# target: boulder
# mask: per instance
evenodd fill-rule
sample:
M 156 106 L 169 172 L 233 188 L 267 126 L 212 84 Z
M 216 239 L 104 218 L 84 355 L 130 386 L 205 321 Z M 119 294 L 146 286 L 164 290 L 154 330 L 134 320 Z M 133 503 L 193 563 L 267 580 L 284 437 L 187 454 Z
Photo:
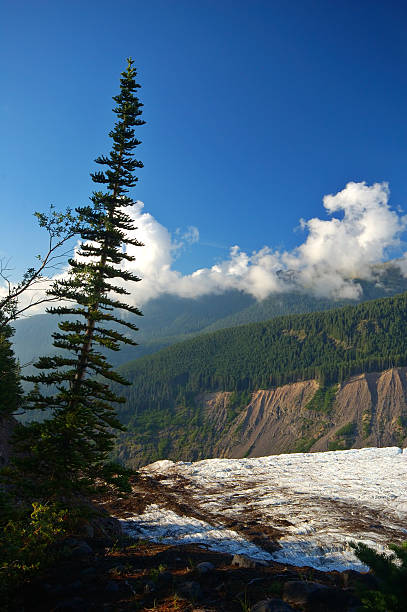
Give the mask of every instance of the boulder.
M 180 584 L 177 589 L 181 595 L 185 596 L 188 599 L 196 600 L 202 598 L 202 592 L 201 587 L 199 583 L 195 581 L 189 581 Z
M 54 610 L 60 612 L 85 612 L 89 610 L 89 606 L 83 598 L 79 597 L 75 597 L 68 599 L 66 599 L 58 603 Z
M 119 520 L 113 517 L 107 516 L 99 516 L 91 520 L 91 525 L 94 530 L 94 535 L 98 537 L 107 537 L 113 539 L 119 539 L 123 537 L 123 532 L 121 524 Z
M 266 599 L 268 600 L 263 600 L 257 603 L 251 608 L 251 612 L 295 612 L 293 608 L 290 605 L 279 599 Z
M 261 567 L 268 567 L 268 562 L 261 560 L 256 560 L 245 555 L 235 554 L 232 560 L 232 565 L 242 568 L 249 569 L 255 569 Z
M 119 585 L 114 581 L 108 581 L 105 588 L 105 591 L 111 594 L 116 593 L 119 591 Z
M 342 612 L 355 603 L 354 597 L 346 591 L 330 587 L 316 582 L 298 581 L 289 581 L 284 584 L 283 596 L 285 600 L 292 604 L 302 606 L 308 612 Z
M 197 570 L 199 574 L 205 574 L 214 570 L 215 568 L 215 566 L 210 562 L 201 562 L 196 566 L 196 570 Z
M 91 546 L 90 546 L 84 541 L 77 541 L 79 542 L 75 545 L 71 547 L 71 553 L 73 557 L 82 557 L 86 556 L 91 555 L 93 554 L 93 550 Z

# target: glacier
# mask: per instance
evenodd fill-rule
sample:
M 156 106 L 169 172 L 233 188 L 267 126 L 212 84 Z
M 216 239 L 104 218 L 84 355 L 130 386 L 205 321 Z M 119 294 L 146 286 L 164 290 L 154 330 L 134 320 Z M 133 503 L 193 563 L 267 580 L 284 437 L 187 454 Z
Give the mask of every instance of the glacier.
M 283 454 L 257 458 L 231 459 L 210 459 L 194 462 L 159 461 L 141 469 L 141 473 L 160 482 L 160 487 L 169 494 L 146 507 L 142 514 L 129 516 L 122 520 L 124 530 L 131 535 L 159 542 L 171 544 L 193 543 L 214 550 L 231 554 L 245 554 L 259 561 L 274 561 L 299 566 L 309 566 L 324 571 L 353 569 L 363 571 L 367 570 L 355 557 L 349 542 L 363 542 L 380 551 L 386 551 L 389 543 L 407 539 L 407 449 L 392 448 L 370 448 L 314 453 Z M 243 528 L 248 523 L 256 526 L 258 532 L 273 529 L 274 549 L 252 542 Z M 173 510 L 168 502 L 172 497 L 186 501 L 192 512 L 180 513 Z

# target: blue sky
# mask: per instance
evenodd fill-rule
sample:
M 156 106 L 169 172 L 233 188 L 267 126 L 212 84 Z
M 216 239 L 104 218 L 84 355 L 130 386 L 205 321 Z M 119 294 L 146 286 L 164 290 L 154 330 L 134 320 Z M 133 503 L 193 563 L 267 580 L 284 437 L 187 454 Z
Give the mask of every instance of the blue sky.
M 93 158 L 110 150 L 107 135 L 113 121 L 111 96 L 117 92 L 119 74 L 128 55 L 136 59 L 146 124 L 138 133 L 143 143 L 136 152 L 145 165 L 132 196 L 145 202 L 145 210 L 172 233 L 193 226 L 199 228 L 200 242 L 185 247 L 175 265 L 184 273 L 209 266 L 226 257 L 229 247 L 236 244 L 247 253 L 267 245 L 275 249 L 292 249 L 304 241 L 304 230 L 299 229 L 299 218 L 329 218 L 322 204 L 323 195 L 341 191 L 349 181 L 390 182 L 391 205 L 407 211 L 407 96 L 406 75 L 407 43 L 407 10 L 404 2 L 301 0 L 148 0 L 84 1 L 5 0 L 2 5 L 0 33 L 2 87 L 0 165 L 2 211 L 0 256 L 12 257 L 17 273 L 42 250 L 43 236 L 36 228 L 32 213 L 54 203 L 58 208 L 85 203 L 93 187 L 88 174 L 94 167 Z

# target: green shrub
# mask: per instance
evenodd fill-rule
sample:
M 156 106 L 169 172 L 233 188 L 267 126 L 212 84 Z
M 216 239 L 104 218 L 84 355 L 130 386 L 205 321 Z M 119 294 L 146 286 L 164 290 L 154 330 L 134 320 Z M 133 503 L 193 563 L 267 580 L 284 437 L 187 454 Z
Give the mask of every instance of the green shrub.
M 387 612 L 405 612 L 407 599 L 407 541 L 400 545 L 390 545 L 392 552 L 389 554 L 377 552 L 362 543 L 352 544 L 358 559 L 363 563 L 368 566 L 378 582 L 378 588 L 374 590 L 363 589 L 361 596 L 363 607 L 360 609 L 364 611 Z
M 330 414 L 339 386 L 338 384 L 334 384 L 329 386 L 321 386 L 316 392 L 310 401 L 307 403 L 306 408 L 327 414 Z
M 231 393 L 227 407 L 228 414 L 227 415 L 227 423 L 231 423 L 242 411 L 246 406 L 250 403 L 252 395 L 250 391 L 246 390 L 242 391 L 236 391 L 236 390 Z
M 355 422 L 349 422 L 346 424 L 336 432 L 336 437 L 338 438 L 343 437 L 354 436 L 357 432 L 357 427 Z
M 313 445 L 317 442 L 318 438 L 316 437 L 305 437 L 298 440 L 297 441 L 292 452 L 297 453 L 308 453 Z
M 58 555 L 58 549 L 56 545 L 65 535 L 73 525 L 72 513 L 66 509 L 60 508 L 54 504 L 46 505 L 38 503 L 33 503 L 29 511 L 21 509 L 12 508 L 10 499 L 2 492 L 1 497 L 0 528 L 0 599 L 7 602 L 17 587 L 40 571 L 54 562 Z

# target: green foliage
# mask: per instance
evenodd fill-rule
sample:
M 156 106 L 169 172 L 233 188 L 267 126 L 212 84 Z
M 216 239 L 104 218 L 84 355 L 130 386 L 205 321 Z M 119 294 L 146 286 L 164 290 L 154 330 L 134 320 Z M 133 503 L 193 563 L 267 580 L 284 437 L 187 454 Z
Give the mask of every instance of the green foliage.
M 352 422 L 349 422 L 342 427 L 336 432 L 336 438 L 353 436 L 357 433 L 357 428 L 356 424 L 353 420 Z
M 343 450 L 351 448 L 354 439 L 357 434 L 357 426 L 356 422 L 352 421 L 347 423 L 336 432 L 335 437 L 337 439 L 328 442 L 328 449 L 332 451 L 339 450 Z
M 391 545 L 390 547 L 393 552 L 391 554 L 379 553 L 361 543 L 352 545 L 359 560 L 363 563 L 368 566 L 378 581 L 378 588 L 373 590 L 363 589 L 361 597 L 363 605 L 362 611 L 389 612 L 405 612 L 407 599 L 407 541 L 400 545 Z
M 11 342 L 11 338 L 13 334 L 13 330 L 8 324 L 2 323 L 3 319 L 2 313 L 0 310 L 0 419 L 9 416 L 13 413 L 20 407 L 22 398 L 22 390 L 20 384 L 19 373 L 19 369 L 14 357 Z
M 348 446 L 344 440 L 332 440 L 328 442 L 328 450 L 331 451 L 345 450 L 350 447 Z
M 251 401 L 251 393 L 248 389 L 243 391 L 234 391 L 231 393 L 227 407 L 228 412 L 227 421 L 229 423 L 233 421 L 240 413 Z
M 120 418 L 132 426 L 131 419 L 154 410 L 159 421 L 159 413 L 173 410 L 179 393 L 196 395 L 203 392 L 223 390 L 241 392 L 268 388 L 300 380 L 315 378 L 319 380 L 321 389 L 309 406 L 318 411 L 329 411 L 339 382 L 358 372 L 376 371 L 407 364 L 407 320 L 405 316 L 407 304 L 407 294 L 325 312 L 281 317 L 266 322 L 251 324 L 202 335 L 121 367 L 120 372 L 131 380 L 133 386 L 125 390 L 126 404 L 120 410 Z M 371 321 L 371 325 L 360 325 L 361 321 Z
M 303 453 L 307 453 L 317 441 L 318 439 L 319 438 L 311 437 L 306 437 L 299 440 L 298 440 L 293 450 L 293 452 Z
M 23 582 L 29 579 L 43 569 L 53 564 L 60 554 L 60 549 L 56 546 L 72 526 L 75 519 L 73 512 L 54 504 L 44 505 L 37 503 L 33 503 L 30 511 L 16 508 L 16 503 L 3 492 L 0 495 L 0 596 L 4 603 L 13 595 L 13 591 Z
M 364 438 L 365 438 L 369 436 L 371 432 L 372 422 L 372 411 L 370 407 L 366 407 L 363 412 L 362 417 L 362 433 Z
M 56 281 L 48 294 L 53 298 L 66 304 L 47 310 L 52 314 L 68 316 L 59 322 L 59 331 L 53 334 L 54 346 L 63 353 L 40 358 L 35 365 L 40 370 L 39 374 L 25 378 L 36 385 L 27 397 L 27 408 L 45 411 L 48 416 L 43 422 L 24 425 L 16 433 L 15 444 L 20 456 L 15 461 L 15 467 L 20 478 L 24 478 L 26 487 L 34 485 L 42 495 L 65 495 L 90 490 L 107 478 L 112 486 L 122 485 L 124 476 L 119 467 L 106 466 L 106 460 L 112 448 L 115 429 L 123 429 L 112 406 L 124 400 L 110 389 L 109 383 L 128 384 L 122 376 L 113 370 L 102 349 L 119 351 L 121 344 L 136 345 L 135 341 L 117 329 L 117 325 L 136 332 L 135 324 L 119 317 L 118 311 L 140 316 L 139 310 L 122 299 L 130 294 L 124 284 L 130 281 L 139 281 L 138 277 L 125 269 L 123 263 L 135 260 L 126 251 L 127 246 L 142 246 L 130 233 L 135 229 L 132 219 L 125 211 L 134 203 L 126 194 L 138 181 L 134 170 L 143 164 L 134 158 L 133 150 L 140 142 L 135 136 L 134 128 L 145 124 L 140 118 L 142 105 L 134 93 L 140 86 L 135 82 L 136 73 L 132 61 L 128 59 L 128 65 L 121 78 L 119 95 L 114 97 L 117 120 L 109 135 L 113 142 L 109 156 L 99 156 L 95 161 L 105 169 L 91 174 L 92 181 L 105 187 L 106 191 L 95 191 L 91 197 L 92 205 L 76 208 L 80 222 L 79 233 L 82 240 L 75 259 L 69 260 L 70 267 L 66 278 Z M 38 216 L 40 223 L 46 224 L 48 219 Z
M 339 387 L 337 384 L 334 384 L 329 386 L 319 388 L 311 399 L 306 406 L 307 409 L 313 410 L 327 414 L 331 411 L 335 397 Z

